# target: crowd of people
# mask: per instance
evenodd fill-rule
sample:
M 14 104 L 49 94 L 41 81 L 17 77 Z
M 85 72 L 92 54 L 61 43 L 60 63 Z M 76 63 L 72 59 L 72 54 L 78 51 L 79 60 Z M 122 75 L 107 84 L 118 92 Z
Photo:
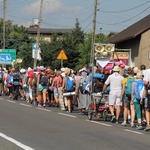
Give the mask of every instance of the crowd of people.
M 146 65 L 141 65 L 140 68 L 135 67 L 131 67 L 114 63 L 114 68 L 110 71 L 105 71 L 98 67 L 94 67 L 94 70 L 92 67 L 85 65 L 80 70 L 76 71 L 72 69 L 65 67 L 58 70 L 54 70 L 48 67 L 41 66 L 33 69 L 29 67 L 30 68 L 24 69 L 25 68 L 20 69 L 13 67 L 8 69 L 4 68 L 0 68 L 0 95 L 8 95 L 9 99 L 16 100 L 20 99 L 29 102 L 35 106 L 40 107 L 58 107 L 62 110 L 70 113 L 73 111 L 73 107 L 76 106 L 78 109 L 80 115 L 84 114 L 89 109 L 91 102 L 91 93 L 94 92 L 104 94 L 109 86 L 109 91 L 107 91 L 109 94 L 108 100 L 109 108 L 111 115 L 111 122 L 118 123 L 120 118 L 121 114 L 123 114 L 123 120 L 122 125 L 126 126 L 129 121 L 131 126 L 131 127 L 135 127 L 139 130 L 143 129 L 146 131 L 150 131 L 150 92 L 149 88 L 150 78 L 150 69 L 146 69 Z M 94 74 L 99 75 L 99 78 L 94 78 Z M 137 118 L 137 125 L 135 125 L 135 121 Z M 145 130 L 143 124 L 146 124 Z

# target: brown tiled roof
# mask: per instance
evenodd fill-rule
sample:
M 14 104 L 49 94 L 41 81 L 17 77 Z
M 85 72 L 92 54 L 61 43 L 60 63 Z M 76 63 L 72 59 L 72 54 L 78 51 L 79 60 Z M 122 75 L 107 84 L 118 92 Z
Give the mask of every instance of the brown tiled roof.
M 121 42 L 131 39 L 135 38 L 135 37 L 144 32 L 148 30 L 149 28 L 150 30 L 150 15 L 147 16 L 134 24 L 130 26 L 124 30 L 117 34 L 113 37 L 111 38 L 107 41 L 105 42 L 107 43 L 111 43 L 115 44 Z
M 73 31 L 73 29 L 54 29 L 44 28 L 40 28 L 40 33 L 43 34 L 51 34 L 56 33 L 60 34 Z M 31 34 L 36 34 L 37 33 L 37 29 L 39 28 L 27 28 L 28 33 Z

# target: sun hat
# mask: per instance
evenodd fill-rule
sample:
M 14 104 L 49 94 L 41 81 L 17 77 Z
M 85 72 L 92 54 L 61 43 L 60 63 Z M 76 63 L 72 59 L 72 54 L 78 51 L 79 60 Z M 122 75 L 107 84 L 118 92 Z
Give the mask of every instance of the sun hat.
M 70 67 L 69 69 L 68 67 L 65 71 L 65 73 L 68 77 L 70 75 L 71 71 Z
M 134 73 L 138 73 L 139 71 L 138 67 L 134 67 L 133 71 Z
M 26 71 L 23 67 L 20 71 L 20 73 L 25 73 Z
M 45 70 L 44 66 L 40 66 L 40 70 L 43 71 Z
M 136 79 L 142 79 L 143 77 L 143 76 L 142 72 L 138 72 L 136 76 Z
M 88 71 L 85 69 L 87 68 L 83 68 L 79 70 L 79 73 Z
M 33 70 L 31 68 L 31 67 L 28 67 L 27 71 Z
M 120 67 L 118 66 L 113 66 L 115 67 L 111 70 L 118 72 L 120 71 Z
M 63 67 L 64 68 L 61 68 L 62 73 L 63 72 L 67 69 Z

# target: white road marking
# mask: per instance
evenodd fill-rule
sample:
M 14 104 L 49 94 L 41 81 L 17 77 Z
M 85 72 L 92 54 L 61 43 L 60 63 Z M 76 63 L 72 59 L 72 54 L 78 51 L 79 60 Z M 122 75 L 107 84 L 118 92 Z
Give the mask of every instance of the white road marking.
M 15 144 L 21 148 L 25 150 L 36 150 L 32 148 L 26 145 L 25 145 L 18 141 L 10 137 L 9 137 L 6 135 L 2 133 L 0 133 L 0 136 L 11 142 Z
M 17 103 L 15 101 L 7 100 L 8 102 L 13 103 Z
M 126 129 L 123 130 L 129 132 L 130 132 L 138 134 L 144 134 L 140 132 L 139 132 Z
M 20 103 L 20 105 L 28 107 L 32 107 L 32 106 L 25 104 Z
M 0 98 L 0 100 L 6 100 L 4 98 Z
M 51 112 L 51 110 L 41 108 L 37 108 L 37 109 L 45 111 Z
M 102 123 L 95 121 L 85 120 L 92 123 L 98 124 L 109 127 L 112 127 L 112 125 L 107 125 L 109 124 Z
M 78 118 L 75 116 L 71 115 L 62 113 L 58 113 L 58 114 L 70 117 L 74 118 Z

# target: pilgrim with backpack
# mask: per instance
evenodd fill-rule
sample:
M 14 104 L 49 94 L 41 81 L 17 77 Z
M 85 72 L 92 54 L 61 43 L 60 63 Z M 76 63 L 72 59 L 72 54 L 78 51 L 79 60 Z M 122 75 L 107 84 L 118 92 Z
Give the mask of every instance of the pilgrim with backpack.
M 46 107 L 47 95 L 48 86 L 49 80 L 45 70 L 45 67 L 44 66 L 40 66 L 40 71 L 37 78 L 38 92 L 38 102 L 39 100 L 38 105 L 40 108 L 43 104 L 43 107 Z
M 65 71 L 65 77 L 63 79 L 63 86 L 62 84 L 63 92 L 63 97 L 65 98 L 66 96 L 67 102 L 67 106 L 68 112 L 72 112 L 72 106 L 73 94 L 75 90 L 75 84 L 74 75 L 72 73 L 70 68 L 67 68 Z

